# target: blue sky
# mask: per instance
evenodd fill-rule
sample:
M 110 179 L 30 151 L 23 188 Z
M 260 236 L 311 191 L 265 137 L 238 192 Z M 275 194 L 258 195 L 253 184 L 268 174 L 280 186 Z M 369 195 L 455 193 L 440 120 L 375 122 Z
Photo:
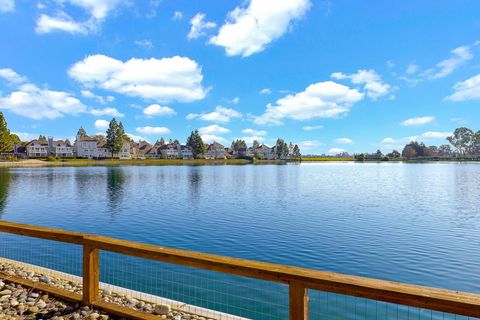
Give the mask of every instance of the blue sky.
M 475 130 L 480 130 L 480 10 L 479 1 L 393 1 L 239 0 L 191 1 L 153 0 L 149 1 L 95 0 L 0 0 L 0 108 L 5 114 L 11 130 L 26 140 L 41 134 L 62 138 L 72 138 L 81 124 L 90 134 L 105 132 L 105 123 L 115 116 L 124 123 L 127 132 L 135 138 L 154 142 L 158 137 L 185 139 L 192 130 L 199 128 L 206 141 L 216 140 L 227 145 L 235 138 L 254 139 L 272 145 L 278 136 L 301 145 L 302 153 L 335 153 L 342 150 L 351 152 L 399 149 L 412 138 L 429 144 L 442 144 L 447 134 L 459 126 L 468 126 Z

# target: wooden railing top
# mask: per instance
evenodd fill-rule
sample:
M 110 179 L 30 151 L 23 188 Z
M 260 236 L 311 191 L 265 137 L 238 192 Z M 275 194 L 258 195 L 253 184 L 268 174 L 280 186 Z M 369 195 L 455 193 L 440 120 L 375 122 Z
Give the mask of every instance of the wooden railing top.
M 197 268 L 287 284 L 293 283 L 300 283 L 307 288 L 318 290 L 421 308 L 473 317 L 480 317 L 480 294 L 468 293 L 368 278 L 263 262 L 235 258 L 147 244 L 95 235 L 81 233 L 0 221 L 0 232 L 4 232 L 21 235 L 75 244 L 80 244 L 107 251 L 173 264 Z

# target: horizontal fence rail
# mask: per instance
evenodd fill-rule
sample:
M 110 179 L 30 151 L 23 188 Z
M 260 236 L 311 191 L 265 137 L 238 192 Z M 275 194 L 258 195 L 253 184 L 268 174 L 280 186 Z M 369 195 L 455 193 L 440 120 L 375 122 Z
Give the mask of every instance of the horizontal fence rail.
M 290 319 L 301 320 L 308 318 L 308 297 L 309 289 L 384 302 L 464 316 L 480 318 L 480 295 L 476 294 L 414 285 L 302 268 L 241 259 L 153 245 L 88 234 L 0 221 L 0 232 L 68 243 L 83 246 L 83 291 L 81 297 L 65 291 L 63 295 L 66 299 L 80 301 L 84 304 L 96 306 L 112 313 L 139 319 L 151 319 L 151 314 L 143 316 L 102 301 L 99 297 L 99 277 L 100 271 L 99 254 L 101 250 L 176 265 L 184 266 L 284 284 L 289 286 Z M 62 290 L 55 289 L 54 294 L 62 295 Z M 42 284 L 42 289 L 46 289 Z

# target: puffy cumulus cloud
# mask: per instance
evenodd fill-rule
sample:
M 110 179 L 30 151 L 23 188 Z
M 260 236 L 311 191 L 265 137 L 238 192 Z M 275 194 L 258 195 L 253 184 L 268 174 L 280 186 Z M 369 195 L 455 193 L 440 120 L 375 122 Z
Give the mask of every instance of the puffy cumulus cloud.
M 4 69 L 0 69 L 0 78 L 1 78 L 5 79 L 8 83 L 13 85 L 23 83 L 27 81 L 26 77 L 20 75 L 13 70 L 9 68 L 2 68 Z
M 37 19 L 35 29 L 36 33 L 41 34 L 49 33 L 55 31 L 61 31 L 73 34 L 85 34 L 96 31 L 110 13 L 120 5 L 129 2 L 125 0 L 68 0 L 64 1 L 51 2 L 58 5 L 55 16 L 43 14 Z M 65 3 L 75 6 L 84 10 L 90 17 L 84 21 L 75 21 L 68 13 L 64 11 Z
M 46 118 L 51 119 L 62 117 L 65 115 L 76 115 L 87 111 L 87 107 L 76 98 L 69 93 L 60 91 L 56 91 L 40 88 L 33 84 L 23 84 L 15 91 L 6 96 L 0 96 L 0 109 L 5 109 L 22 116 L 33 119 L 38 120 Z
M 240 55 L 246 57 L 258 52 L 263 51 L 268 44 L 279 38 L 290 29 L 294 21 L 303 17 L 310 7 L 311 4 L 309 0 L 249 0 L 248 5 L 236 8 L 228 14 L 225 24 L 221 26 L 218 34 L 210 39 L 210 43 L 224 48 L 228 56 Z
M 184 102 L 190 102 L 203 99 L 207 95 L 207 90 L 203 88 L 201 83 L 203 79 L 200 66 L 195 61 L 185 57 L 176 56 L 169 58 L 155 59 L 157 58 L 143 59 L 133 58 L 125 62 L 103 55 L 91 55 L 73 65 L 68 72 L 71 77 L 88 87 L 96 87 L 130 96 L 156 100 L 160 102 L 169 102 L 173 101 Z
M 15 10 L 15 1 L 13 0 L 0 0 L 0 12 L 10 12 Z
M 311 131 L 318 130 L 323 128 L 323 125 L 316 125 L 314 126 L 305 126 L 301 128 L 305 131 Z
M 190 20 L 191 28 L 187 36 L 188 39 L 196 39 L 200 37 L 201 36 L 205 35 L 208 30 L 216 27 L 216 24 L 213 22 L 205 21 L 205 14 L 202 13 L 198 13 Z
M 265 88 L 261 90 L 260 93 L 260 94 L 267 95 L 271 94 L 272 92 L 270 88 Z
M 146 138 L 146 137 L 133 134 L 129 133 L 127 133 L 125 134 L 129 137 L 135 142 L 145 141 L 150 143 L 149 139 Z
M 334 147 L 336 148 L 331 148 L 328 150 L 328 154 L 334 155 L 339 154 L 346 152 L 346 150 L 342 148 L 338 148 Z
M 472 54 L 469 46 L 461 46 L 451 51 L 452 57 L 451 57 L 440 62 L 433 68 L 429 69 L 424 72 L 424 76 L 430 79 L 437 79 L 442 78 L 450 74 L 457 69 L 462 65 L 469 60 L 473 58 L 473 54 Z
M 278 99 L 275 104 L 268 104 L 265 113 L 253 120 L 257 124 L 282 124 L 282 119 L 287 118 L 298 120 L 306 120 L 314 118 L 334 118 L 347 113 L 352 105 L 364 98 L 364 94 L 355 89 L 352 89 L 347 86 L 330 81 L 326 81 L 309 85 L 304 91 Z
M 105 107 L 107 108 L 99 109 L 90 109 L 90 113 L 95 116 L 106 116 L 106 115 L 114 117 L 124 117 L 124 114 L 120 112 L 120 111 L 113 107 Z
M 251 135 L 262 136 L 266 135 L 268 133 L 264 130 L 257 130 L 249 128 L 242 130 L 243 133 Z
M 352 144 L 355 142 L 352 139 L 348 138 L 338 138 L 334 140 L 336 143 L 341 144 Z
M 152 104 L 143 109 L 143 113 L 148 116 L 150 117 L 155 116 L 171 116 L 176 115 L 176 114 L 175 110 L 167 106 L 161 106 L 158 104 Z
M 112 96 L 108 96 L 104 97 L 99 95 L 94 94 L 92 91 L 88 90 L 81 90 L 81 95 L 86 98 L 94 99 L 95 100 L 99 103 L 104 104 L 114 101 L 116 99 Z
M 232 99 L 231 102 L 231 103 L 235 104 L 238 104 L 240 101 L 240 97 L 236 97 Z
M 458 82 L 454 85 L 454 93 L 451 95 L 446 97 L 445 100 L 454 101 L 459 101 L 476 100 L 480 99 L 480 74 L 472 77 L 464 81 Z
M 210 134 L 221 134 L 230 132 L 230 130 L 224 127 L 219 126 L 219 125 L 214 124 L 209 126 L 199 128 L 198 130 L 201 135 Z
M 107 130 L 109 126 L 109 121 L 101 119 L 99 119 L 94 122 L 95 129 L 96 128 L 98 130 Z
M 406 126 L 418 126 L 427 124 L 432 122 L 435 121 L 435 117 L 431 116 L 425 116 L 421 117 L 416 117 L 407 119 L 401 122 L 401 125 Z
M 183 13 L 180 11 L 175 11 L 173 15 L 172 16 L 172 20 L 177 21 L 182 20 L 183 18 Z
M 136 130 L 137 132 L 148 135 L 152 135 L 167 134 L 171 133 L 171 130 L 166 127 L 159 127 L 145 126 L 143 127 L 137 127 Z
M 204 134 L 200 136 L 205 143 L 209 143 L 218 142 L 223 144 L 227 143 L 227 140 L 224 138 L 223 137 L 212 134 Z
M 302 141 L 298 144 L 300 148 L 306 150 L 310 150 L 323 145 L 323 143 L 317 140 L 305 140 L 307 141 Z
M 214 112 L 197 114 L 198 113 L 191 113 L 186 116 L 186 119 L 189 120 L 199 119 L 205 121 L 225 123 L 229 122 L 233 118 L 241 118 L 242 114 L 234 109 L 230 108 L 226 108 L 222 106 L 217 106 Z
M 235 139 L 243 140 L 248 144 L 252 145 L 254 141 L 261 142 L 264 140 L 264 137 L 260 136 L 256 136 L 254 135 L 252 136 L 246 136 L 237 138 Z
M 359 70 L 353 74 L 345 74 L 341 72 L 336 72 L 331 75 L 331 77 L 338 80 L 345 79 L 350 79 L 353 84 L 364 85 L 364 89 L 368 97 L 375 100 L 383 96 L 389 95 L 392 91 L 392 87 L 388 84 L 384 83 L 381 78 L 376 72 L 375 70 Z
M 443 132 L 431 131 L 427 131 L 429 132 L 425 132 L 419 137 L 426 139 L 445 139 L 453 134 L 450 132 Z

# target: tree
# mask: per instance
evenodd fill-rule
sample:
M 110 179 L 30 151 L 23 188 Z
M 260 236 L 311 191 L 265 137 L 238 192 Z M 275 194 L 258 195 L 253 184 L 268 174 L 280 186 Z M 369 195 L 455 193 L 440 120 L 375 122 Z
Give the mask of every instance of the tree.
M 7 124 L 6 120 L 4 117 L 2 112 L 0 112 L 0 153 L 4 153 L 11 152 L 13 149 L 13 144 L 12 135 L 9 130 Z
M 238 139 L 234 141 L 233 141 L 231 145 L 231 149 L 234 149 L 232 150 L 237 151 L 242 148 L 247 148 L 247 145 L 245 141 L 243 140 Z
M 21 140 L 18 135 L 11 133 L 10 136 L 13 144 L 21 144 Z
M 69 139 L 68 138 L 65 140 L 65 144 L 68 145 L 72 146 L 71 145 L 71 143 Z
M 110 121 L 108 130 L 107 131 L 106 145 L 107 149 L 111 152 L 111 156 L 113 158 L 114 153 L 119 153 L 122 147 L 123 141 L 124 131 L 122 123 L 118 124 L 115 118 L 114 118 Z
M 100 134 L 96 134 L 92 136 L 92 139 L 96 140 L 98 142 L 102 142 L 106 141 L 106 137 L 104 135 Z
M 405 146 L 402 152 L 402 156 L 405 158 L 412 158 L 417 156 L 417 153 L 414 147 L 413 148 L 410 144 Z
M 275 148 L 276 152 L 276 156 L 281 159 L 288 156 L 288 146 L 286 142 L 282 139 L 278 138 L 276 142 Z
M 81 137 L 85 137 L 87 134 L 83 127 L 81 126 L 78 131 L 77 134 L 77 136 Z
M 447 139 L 457 150 L 461 155 L 464 155 L 471 152 L 471 149 L 473 141 L 474 134 L 472 130 L 468 128 L 464 127 L 460 127 L 462 128 L 457 128 L 451 136 L 447 137 Z
M 295 160 L 300 159 L 301 159 L 301 155 L 299 146 L 296 143 L 293 148 L 293 156 Z
M 174 144 L 179 145 L 180 143 L 178 139 L 175 139 L 173 142 Z
M 400 152 L 396 151 L 398 150 L 393 150 L 391 153 L 387 154 L 387 157 L 392 158 L 399 158 L 401 156 Z
M 165 141 L 163 137 L 161 137 L 161 139 L 156 141 L 155 145 L 161 146 L 165 145 Z
M 479 155 L 480 153 L 480 130 L 474 134 L 473 139 L 472 153 L 476 155 Z
M 47 140 L 45 136 L 43 135 L 39 135 L 38 140 Z
M 203 141 L 198 131 L 199 130 L 196 130 L 191 132 L 191 134 L 187 139 L 186 145 L 192 148 L 192 151 L 194 155 L 194 157 L 198 158 L 202 156 L 205 152 L 205 146 Z
M 452 150 L 449 144 L 444 144 L 440 146 L 438 150 L 439 155 L 444 157 L 453 155 L 452 154 Z
M 252 144 L 252 147 L 254 151 L 258 149 L 260 146 L 259 142 L 256 140 L 254 140 Z

